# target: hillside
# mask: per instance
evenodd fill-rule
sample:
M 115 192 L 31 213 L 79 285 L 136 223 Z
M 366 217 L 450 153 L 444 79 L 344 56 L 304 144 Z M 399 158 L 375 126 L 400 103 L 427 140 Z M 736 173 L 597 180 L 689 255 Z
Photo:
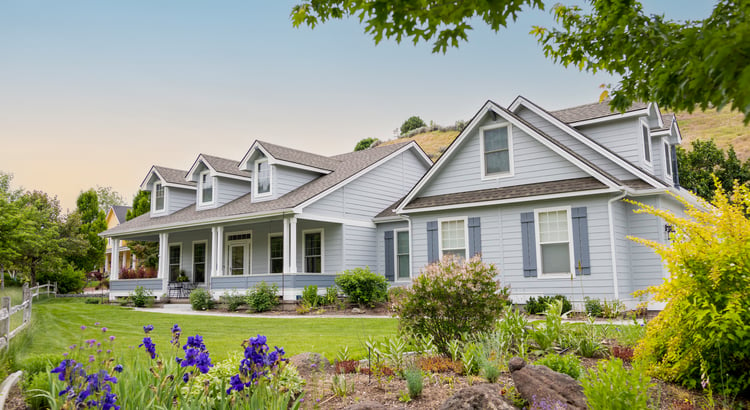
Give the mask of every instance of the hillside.
M 718 112 L 713 108 L 704 112 L 698 111 L 692 113 L 682 112 L 677 113 L 678 122 L 683 139 L 682 147 L 689 149 L 691 142 L 696 139 L 709 139 L 713 138 L 719 147 L 726 150 L 732 144 L 738 156 L 743 162 L 750 158 L 750 127 L 743 124 L 743 116 L 739 113 L 726 110 Z M 458 131 L 431 131 L 408 137 L 388 140 L 381 143 L 382 146 L 406 140 L 415 140 L 430 157 L 435 161 L 458 135 Z

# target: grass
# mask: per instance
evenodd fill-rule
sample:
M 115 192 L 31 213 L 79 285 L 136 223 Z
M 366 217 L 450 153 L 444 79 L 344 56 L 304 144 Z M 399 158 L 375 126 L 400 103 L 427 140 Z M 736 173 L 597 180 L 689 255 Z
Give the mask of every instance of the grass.
M 682 112 L 677 113 L 678 124 L 684 140 L 682 144 L 684 148 L 689 149 L 691 141 L 697 139 L 705 140 L 714 139 L 718 147 L 726 150 L 729 145 L 733 146 L 739 158 L 744 161 L 750 158 L 750 127 L 744 125 L 742 114 L 726 108 L 720 111 L 709 109 L 704 112 L 697 110 L 692 113 Z
M 151 336 L 158 350 L 169 346 L 170 330 L 175 323 L 183 329 L 182 336 L 183 343 L 187 336 L 198 334 L 202 335 L 214 361 L 225 359 L 231 353 L 241 351 L 241 341 L 261 333 L 268 337 L 269 345 L 283 347 L 287 353 L 287 357 L 302 352 L 317 352 L 332 359 L 343 346 L 348 346 L 355 357 L 365 357 L 364 341 L 370 336 L 378 338 L 396 335 L 397 319 L 325 318 L 304 318 L 294 319 L 176 315 L 135 311 L 131 309 L 113 305 L 88 305 L 79 300 L 63 299 L 51 299 L 34 305 L 32 342 L 20 347 L 18 351 L 20 359 L 32 354 L 63 353 L 70 345 L 94 338 L 103 340 L 114 334 L 120 350 L 124 347 L 137 347 L 144 336 L 142 327 L 150 323 L 155 328 Z M 107 332 L 102 334 L 101 327 L 107 327 Z M 82 325 L 88 326 L 86 330 L 81 330 Z
M 428 154 L 433 161 L 436 161 L 444 151 L 455 139 L 458 135 L 460 131 L 433 131 L 419 134 L 406 138 L 399 138 L 383 142 L 381 145 L 387 145 L 401 142 L 409 140 L 413 140 L 417 142 L 420 147 Z

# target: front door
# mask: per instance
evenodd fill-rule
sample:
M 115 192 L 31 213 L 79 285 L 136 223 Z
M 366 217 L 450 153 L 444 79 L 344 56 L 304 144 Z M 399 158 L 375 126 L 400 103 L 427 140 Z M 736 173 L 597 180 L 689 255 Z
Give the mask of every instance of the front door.
M 230 243 L 228 247 L 228 259 L 229 275 L 242 275 L 250 273 L 250 261 L 249 242 L 243 243 Z

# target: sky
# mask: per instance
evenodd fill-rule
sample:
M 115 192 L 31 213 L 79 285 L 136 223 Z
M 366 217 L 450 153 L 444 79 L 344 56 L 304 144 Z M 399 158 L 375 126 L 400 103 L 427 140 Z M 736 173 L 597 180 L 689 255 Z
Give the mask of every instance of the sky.
M 468 41 L 444 54 L 432 54 L 430 44 L 385 40 L 376 46 L 356 19 L 328 22 L 313 28 L 294 28 L 288 15 L 298 0 L 160 0 L 101 1 L 89 0 L 0 0 L 0 171 L 14 174 L 13 187 L 40 190 L 59 197 L 63 210 L 73 210 L 78 193 L 96 186 L 113 187 L 129 205 L 152 164 L 187 170 L 200 153 L 240 160 L 255 139 L 325 155 L 350 152 L 361 138 L 391 139 L 403 121 L 414 114 L 443 126 L 471 118 L 488 98 L 506 107 L 519 94 L 550 110 L 598 101 L 601 84 L 616 82 L 616 78 L 566 69 L 548 59 L 530 32 L 532 25 L 554 26 L 550 11 L 526 11 L 508 28 L 494 33 L 480 21 L 473 21 Z M 708 17 L 714 2 L 707 0 L 644 0 L 644 10 L 676 20 Z

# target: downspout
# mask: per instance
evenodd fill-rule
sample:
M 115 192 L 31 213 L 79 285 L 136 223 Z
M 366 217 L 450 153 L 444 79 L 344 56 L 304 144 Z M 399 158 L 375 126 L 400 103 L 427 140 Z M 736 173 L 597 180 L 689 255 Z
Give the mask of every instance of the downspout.
M 610 241 L 612 265 L 614 300 L 619 300 L 619 290 L 617 266 L 614 226 L 613 209 L 613 203 L 622 199 L 628 194 L 623 190 L 622 194 L 613 198 L 608 201 L 608 221 L 609 225 Z

